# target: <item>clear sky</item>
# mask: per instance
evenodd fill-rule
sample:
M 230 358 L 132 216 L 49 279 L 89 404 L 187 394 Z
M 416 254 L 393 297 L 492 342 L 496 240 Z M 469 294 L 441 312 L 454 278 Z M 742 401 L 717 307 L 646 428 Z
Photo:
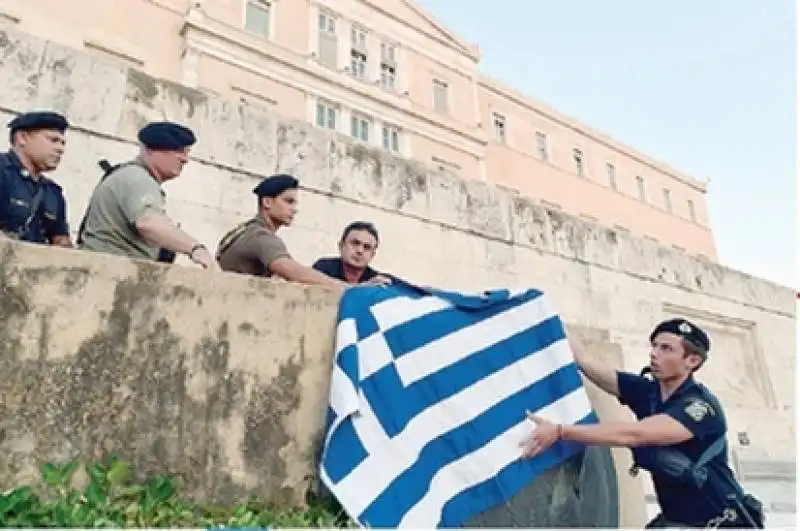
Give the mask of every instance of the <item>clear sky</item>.
M 796 83 L 795 4 L 789 0 L 417 0 L 445 26 L 482 49 L 481 71 L 683 172 L 709 182 L 709 208 L 720 260 L 724 265 L 786 285 L 800 287 L 796 270 Z

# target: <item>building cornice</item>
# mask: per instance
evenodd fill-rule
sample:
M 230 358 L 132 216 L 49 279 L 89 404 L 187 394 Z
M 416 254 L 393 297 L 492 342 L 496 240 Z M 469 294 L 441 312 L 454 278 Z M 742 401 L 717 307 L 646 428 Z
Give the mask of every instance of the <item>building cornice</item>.
M 238 35 L 237 29 L 206 17 L 200 10 L 190 10 L 185 17 L 181 33 L 185 40 L 185 48 L 203 53 L 211 57 L 242 68 L 305 92 L 337 100 L 342 104 L 355 106 L 349 94 L 355 94 L 374 104 L 379 104 L 388 107 L 392 113 L 398 113 L 418 119 L 423 124 L 414 124 L 409 131 L 475 157 L 480 160 L 484 159 L 488 140 L 483 136 L 460 129 L 461 124 L 456 125 L 448 123 L 440 117 L 422 113 L 410 107 L 408 100 L 392 101 L 398 98 L 383 95 L 381 90 L 338 75 L 333 71 L 311 64 L 307 64 L 307 58 L 270 43 L 257 47 L 244 36 Z M 243 57 L 242 50 L 264 59 L 264 64 L 254 64 Z M 441 129 L 465 141 L 461 142 L 448 140 L 435 128 Z M 408 123 L 408 119 L 398 120 L 389 113 L 375 113 L 402 123 Z M 322 82 L 320 87 L 309 86 L 308 79 Z M 343 94 L 334 94 L 340 90 Z M 298 79 L 302 76 L 308 80 Z
M 632 159 L 652 169 L 704 194 L 708 191 L 706 183 L 677 171 L 664 163 L 651 158 L 639 151 L 624 145 L 605 134 L 586 125 L 526 96 L 515 90 L 502 84 L 498 81 L 481 74 L 478 79 L 480 86 L 526 109 L 594 141 L 616 152 Z
M 413 25 L 399 17 L 382 8 L 374 2 L 369 0 L 358 0 L 363 4 L 391 19 L 411 29 L 416 32 L 418 32 L 469 59 L 477 65 L 481 58 L 478 47 L 466 42 L 441 24 L 436 20 L 426 11 L 412 0 L 398 0 L 404 5 L 421 17 L 438 31 L 439 35 Z
M 371 28 L 373 32 L 399 44 L 403 48 L 411 51 L 440 66 L 448 69 L 468 78 L 474 75 L 477 71 L 477 61 L 453 42 L 413 25 L 367 0 L 309 0 L 312 6 L 320 6 L 330 10 L 346 19 L 364 24 L 378 13 L 393 23 L 392 31 L 387 33 Z M 432 53 L 430 39 L 446 48 L 446 54 Z

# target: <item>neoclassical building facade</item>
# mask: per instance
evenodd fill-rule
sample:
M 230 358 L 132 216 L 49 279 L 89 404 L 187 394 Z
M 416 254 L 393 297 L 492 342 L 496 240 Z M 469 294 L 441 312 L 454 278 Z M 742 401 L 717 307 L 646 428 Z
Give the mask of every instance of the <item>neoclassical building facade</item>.
M 61 0 L 0 0 L 0 24 L 126 63 L 154 75 L 196 88 L 205 88 L 270 108 L 272 112 L 351 136 L 358 141 L 469 179 L 487 180 L 533 198 L 550 208 L 573 214 L 608 227 L 637 235 L 712 261 L 718 260 L 707 208 L 706 184 L 679 172 L 481 73 L 479 48 L 454 34 L 410 0 L 83 0 L 78 4 Z

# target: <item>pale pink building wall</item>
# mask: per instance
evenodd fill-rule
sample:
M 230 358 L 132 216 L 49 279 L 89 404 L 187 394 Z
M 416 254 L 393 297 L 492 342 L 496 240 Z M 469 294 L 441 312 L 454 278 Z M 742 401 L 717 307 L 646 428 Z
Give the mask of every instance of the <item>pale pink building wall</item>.
M 491 181 L 568 212 L 716 260 L 715 245 L 708 218 L 704 185 L 669 168 L 479 73 L 479 51 L 433 20 L 414 3 L 403 0 L 275 0 L 267 2 L 269 14 L 262 32 L 247 27 L 246 7 L 251 0 L 83 0 L 79 3 L 51 0 L 0 0 L 0 22 L 63 44 L 112 57 L 155 75 L 191 86 L 210 89 L 263 105 L 282 116 L 316 123 L 317 103 L 323 103 L 336 113 L 335 130 L 350 135 L 352 115 L 364 118 L 369 124 L 368 144 L 382 147 L 384 124 L 397 132 L 399 154 L 471 178 Z M 363 81 L 349 74 L 352 27 L 365 32 L 368 63 Z M 318 26 L 321 11 L 334 20 L 337 64 L 323 67 Z M 378 61 L 381 41 L 394 45 L 397 64 L 395 90 L 381 88 Z M 575 147 L 583 151 L 585 174 L 578 177 L 573 156 Z M 501 113 L 505 120 L 505 138 L 499 140 L 492 113 Z M 546 134 L 546 157 L 544 161 L 537 148 L 536 132 Z M 635 176 L 643 177 L 647 196 L 640 199 Z M 606 163 L 615 164 L 616 191 L 610 181 Z M 446 96 L 436 106 L 435 82 Z M 663 189 L 669 190 L 671 211 L 666 206 Z M 694 219 L 690 213 L 689 201 L 693 203 Z

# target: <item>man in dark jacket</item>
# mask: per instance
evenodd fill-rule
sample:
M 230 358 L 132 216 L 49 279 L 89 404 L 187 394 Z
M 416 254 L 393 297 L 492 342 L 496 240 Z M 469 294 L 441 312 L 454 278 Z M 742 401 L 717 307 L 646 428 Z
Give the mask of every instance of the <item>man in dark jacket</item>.
M 390 275 L 378 272 L 369 266 L 376 253 L 379 243 L 379 235 L 373 224 L 361 221 L 356 221 L 348 225 L 344 230 L 339 243 L 340 256 L 319 258 L 312 267 L 316 270 L 334 278 L 353 284 L 366 283 L 388 285 L 399 281 Z

